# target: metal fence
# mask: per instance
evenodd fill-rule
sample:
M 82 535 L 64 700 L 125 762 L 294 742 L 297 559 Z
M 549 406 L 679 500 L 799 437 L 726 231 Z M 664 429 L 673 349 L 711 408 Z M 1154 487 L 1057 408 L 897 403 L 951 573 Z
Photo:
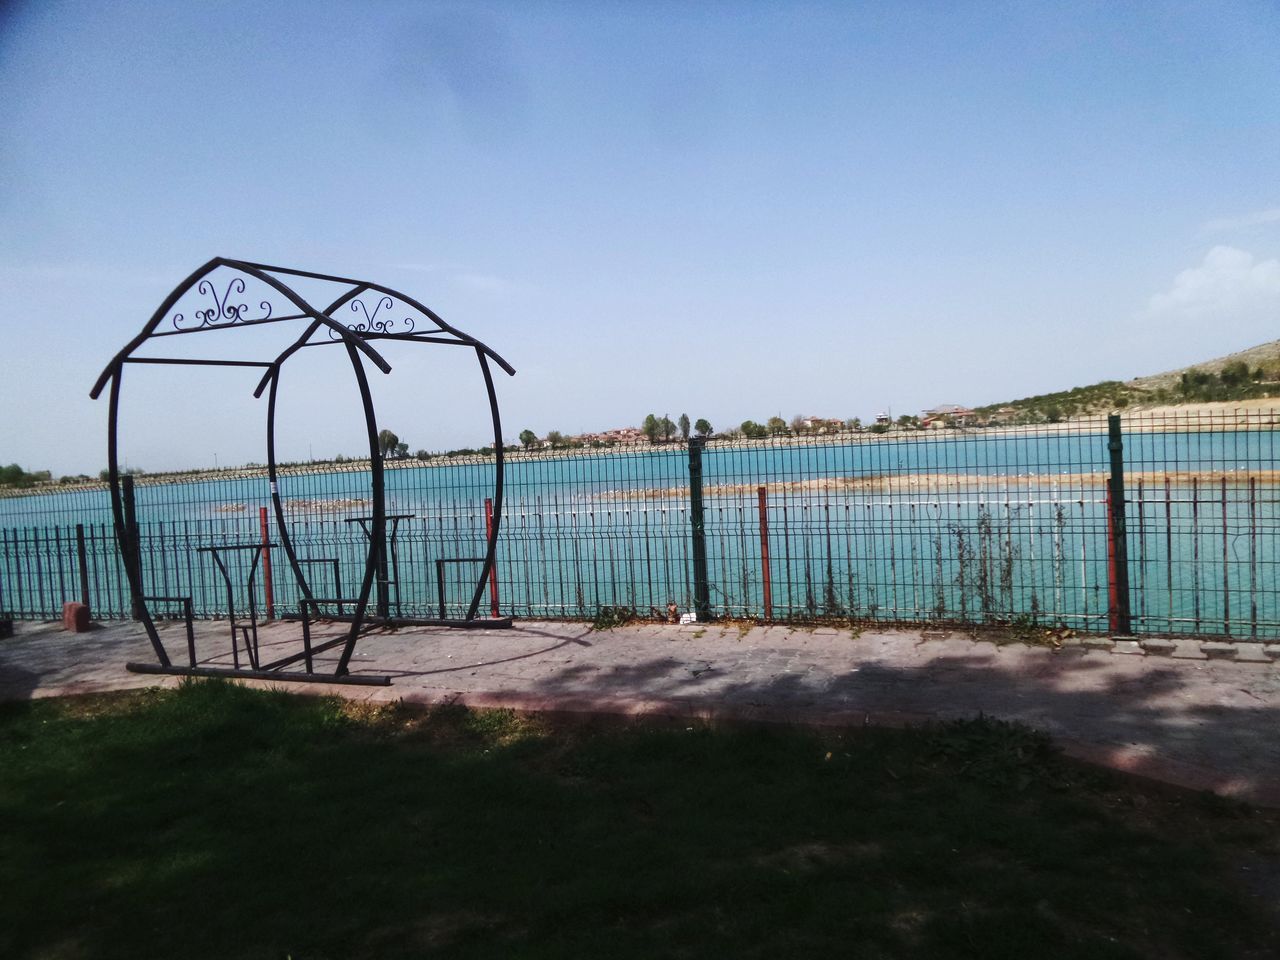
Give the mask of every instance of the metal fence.
M 1025 427 L 904 430 L 511 453 L 507 463 L 498 562 L 489 604 L 504 614 L 526 617 L 594 617 L 606 606 L 665 616 L 672 609 L 718 617 L 1065 625 L 1083 630 L 1263 637 L 1280 636 L 1280 594 L 1277 590 L 1280 410 L 1241 410 L 1207 414 L 1137 415 Z M 461 616 L 483 552 L 492 458 L 442 456 L 386 464 L 387 594 L 393 611 L 408 616 Z M 98 619 L 130 615 L 105 487 L 83 486 L 0 499 L 0 607 L 26 618 L 56 617 L 64 600 L 86 599 Z M 225 582 L 201 547 L 274 538 L 265 472 L 247 470 L 134 481 L 144 585 L 147 595 L 191 598 L 198 617 L 226 615 Z M 357 464 L 314 464 L 281 471 L 281 495 L 299 557 L 312 568 L 317 590 L 340 597 L 361 575 L 368 544 L 359 518 L 369 513 L 368 470 Z M 297 611 L 298 589 L 279 550 L 270 550 L 270 582 L 275 611 Z M 233 556 L 234 604 L 243 606 L 250 553 Z

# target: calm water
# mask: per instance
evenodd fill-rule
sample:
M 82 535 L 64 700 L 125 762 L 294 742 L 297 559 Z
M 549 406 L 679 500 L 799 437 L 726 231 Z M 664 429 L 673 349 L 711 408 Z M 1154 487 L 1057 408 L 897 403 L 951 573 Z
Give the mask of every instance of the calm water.
M 707 449 L 702 457 L 711 606 L 720 614 L 760 616 L 764 609 L 758 485 L 766 484 L 770 587 L 774 615 L 979 620 L 1025 616 L 1079 627 L 1105 628 L 1108 597 L 1106 478 L 1110 461 L 1105 434 L 973 435 Z M 692 600 L 688 453 L 675 447 L 508 461 L 500 554 L 499 604 L 503 612 L 521 615 L 592 615 L 601 604 L 688 610 Z M 1275 634 L 1280 615 L 1275 589 L 1277 432 L 1131 433 L 1125 439 L 1132 604 L 1141 626 L 1151 630 Z M 258 508 L 271 503 L 265 477 L 136 487 L 148 593 L 191 596 L 207 615 L 226 608 L 224 588 L 202 546 L 259 539 Z M 387 513 L 410 515 L 397 523 L 391 598 L 405 614 L 435 615 L 441 602 L 435 562 L 482 555 L 485 529 L 484 498 L 492 495 L 492 465 L 474 463 L 387 469 Z M 353 519 L 368 514 L 368 475 L 357 471 L 285 475 L 280 486 L 298 555 L 308 560 L 317 593 L 351 595 L 363 572 L 366 540 Z M 22 609 L 36 606 L 35 580 L 48 579 L 50 596 L 76 580 L 70 543 L 29 543 L 29 530 L 83 524 L 101 533 L 110 525 L 109 496 L 102 490 L 0 500 L 3 604 Z M 451 617 L 466 608 L 478 564 L 446 563 L 445 606 Z M 118 568 L 105 541 L 93 556 L 94 590 L 119 597 Z M 278 604 L 294 606 L 297 588 L 278 549 L 273 577 Z M 32 573 L 32 550 L 45 552 L 40 574 Z

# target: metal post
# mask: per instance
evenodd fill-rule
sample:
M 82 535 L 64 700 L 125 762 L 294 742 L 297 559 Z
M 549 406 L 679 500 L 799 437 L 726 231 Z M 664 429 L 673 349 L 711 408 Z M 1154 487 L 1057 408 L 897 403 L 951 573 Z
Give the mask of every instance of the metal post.
M 135 619 L 142 619 L 141 583 L 141 562 L 139 529 L 137 522 L 136 505 L 133 476 L 125 475 L 121 480 L 121 491 L 125 525 L 126 548 L 133 568 L 137 573 L 139 582 L 136 586 L 130 577 L 131 599 L 131 616 Z
M 376 546 L 377 556 L 376 604 L 376 615 L 384 620 L 390 617 L 390 587 L 386 533 L 384 528 L 382 537 L 378 541 Z
M 269 545 L 270 540 L 269 535 L 267 509 L 264 505 L 259 511 L 262 542 L 261 559 L 264 582 L 264 598 L 266 609 L 266 620 L 275 620 L 273 589 Z
M 1230 588 L 1230 581 L 1229 577 L 1230 567 L 1228 503 L 1226 481 L 1225 476 L 1220 479 L 1221 506 L 1222 514 L 1222 529 L 1221 534 L 1223 565 L 1223 632 L 1227 635 L 1231 635 Z
M 704 439 L 690 438 L 688 446 L 690 487 L 690 515 L 692 538 L 692 559 L 693 563 L 695 615 L 698 622 L 710 621 L 710 608 L 702 486 L 702 456 Z
M 496 568 L 496 563 L 490 565 L 489 572 L 489 585 L 491 609 L 491 616 L 495 618 L 499 617 L 499 605 L 498 584 Z M 485 498 L 484 504 L 485 512 L 486 543 L 493 539 L 493 498 Z
M 763 590 L 763 605 L 764 619 L 772 622 L 771 574 L 769 554 L 769 541 L 767 507 L 767 491 L 765 486 L 759 486 L 758 491 L 758 501 L 760 548 Z
M 83 524 L 76 524 L 75 530 L 76 534 L 77 553 L 80 591 L 80 600 L 87 610 L 90 610 L 89 579 L 85 533 Z
M 1111 414 L 1108 418 L 1110 465 L 1110 478 L 1108 488 L 1109 547 L 1113 561 L 1113 575 L 1111 587 L 1115 600 L 1112 621 L 1112 631 L 1126 636 L 1132 631 L 1130 602 L 1125 505 L 1123 443 L 1121 428 L 1121 417 L 1117 414 Z
M 1116 557 L 1115 552 L 1115 536 L 1112 506 L 1111 478 L 1105 480 L 1104 508 L 1106 516 L 1106 549 L 1108 596 L 1108 630 L 1114 634 L 1121 632 L 1119 626 L 1119 610 Z

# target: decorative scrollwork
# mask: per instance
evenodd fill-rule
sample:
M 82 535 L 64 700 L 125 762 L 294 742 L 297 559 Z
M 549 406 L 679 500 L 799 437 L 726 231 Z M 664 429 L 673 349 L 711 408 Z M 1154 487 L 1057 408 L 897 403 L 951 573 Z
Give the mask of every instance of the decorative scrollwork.
M 348 330 L 358 333 L 405 334 L 412 333 L 415 328 L 415 322 L 412 317 L 377 319 L 382 310 L 394 311 L 395 307 L 393 299 L 389 296 L 383 296 L 377 301 L 371 313 L 365 302 L 357 298 L 350 302 L 350 309 L 358 315 L 363 315 L 364 320 L 346 324 Z M 330 339 L 336 340 L 341 338 L 341 334 L 331 328 L 328 332 Z
M 235 277 L 230 281 L 220 298 L 216 286 L 208 279 L 201 280 L 196 289 L 200 295 L 212 297 L 214 306 L 194 311 L 193 316 L 194 323 L 185 325 L 186 319 L 183 313 L 176 313 L 171 320 L 176 330 L 196 330 L 209 327 L 250 321 L 246 314 L 248 304 L 232 302 L 233 293 L 238 297 L 245 293 L 246 287 L 243 277 Z M 255 321 L 269 319 L 272 314 L 272 305 L 264 299 L 258 306 L 263 311 L 262 316 L 251 318 Z

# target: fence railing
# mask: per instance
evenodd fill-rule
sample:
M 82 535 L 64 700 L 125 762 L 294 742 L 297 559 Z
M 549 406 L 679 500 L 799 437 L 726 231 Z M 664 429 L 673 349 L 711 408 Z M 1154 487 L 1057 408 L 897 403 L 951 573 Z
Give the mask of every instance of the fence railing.
M 706 617 L 984 623 L 1018 621 L 1113 632 L 1190 633 L 1248 638 L 1280 636 L 1280 510 L 1280 411 L 1142 414 L 1015 428 L 908 430 L 516 452 L 508 455 L 494 596 L 503 614 L 527 617 L 594 617 L 606 605 L 665 616 L 672 608 Z M 479 569 L 467 559 L 483 555 L 492 459 L 440 457 L 387 463 L 386 513 L 401 516 L 389 530 L 386 592 L 393 611 L 408 616 L 462 615 Z M 131 612 L 104 487 L 79 487 L 0 499 L 0 608 L 26 618 L 54 618 L 63 601 L 87 598 L 95 618 L 126 618 Z M 135 479 L 139 552 L 147 595 L 191 597 L 197 617 L 226 614 L 225 582 L 201 548 L 261 538 L 269 493 L 263 471 Z M 368 541 L 356 518 L 369 512 L 368 471 L 357 464 L 317 464 L 282 472 L 279 485 L 292 541 L 320 593 L 337 596 L 362 576 Z M 276 611 L 296 611 L 300 593 L 284 557 L 275 549 L 272 583 Z M 230 556 L 232 583 L 244 585 L 251 555 Z

